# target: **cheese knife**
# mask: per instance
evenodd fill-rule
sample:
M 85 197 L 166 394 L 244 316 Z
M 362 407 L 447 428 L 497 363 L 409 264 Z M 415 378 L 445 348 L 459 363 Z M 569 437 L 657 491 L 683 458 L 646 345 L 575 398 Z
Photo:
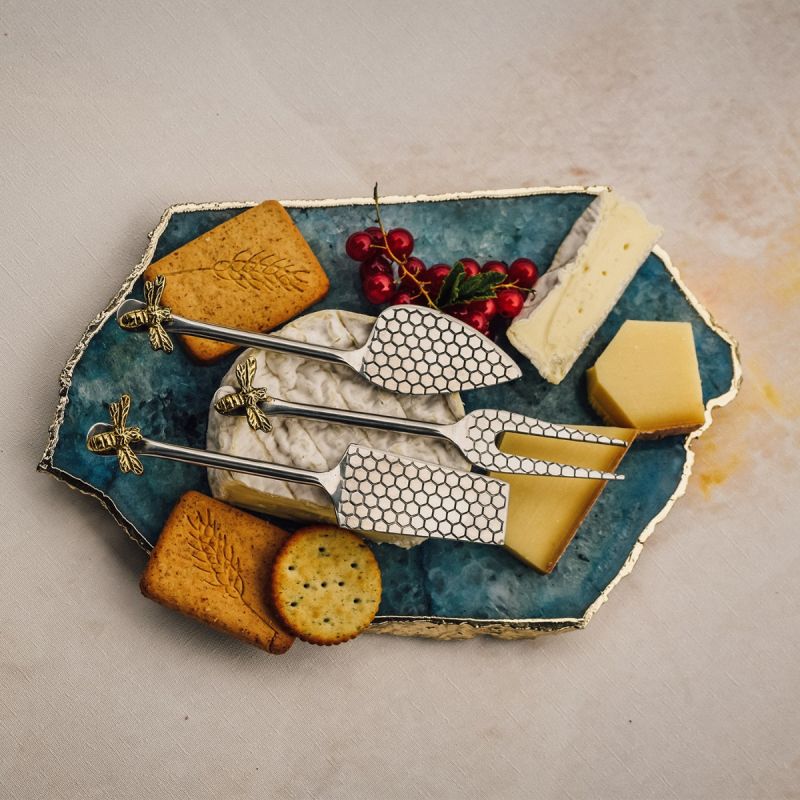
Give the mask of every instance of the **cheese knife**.
M 154 457 L 321 487 L 331 497 L 339 527 L 355 530 L 498 545 L 504 542 L 510 485 L 503 481 L 353 444 L 349 445 L 339 463 L 328 472 L 319 472 L 151 440 L 142 435 L 140 428 L 126 424 L 131 405 L 130 395 L 122 395 L 121 400 L 108 404 L 112 423 L 94 423 L 86 434 L 87 449 L 96 454 L 117 457 L 121 471 L 141 475 L 144 469 L 139 457 Z
M 147 328 L 152 348 L 171 352 L 173 348 L 169 333 L 185 334 L 243 346 L 259 348 L 347 366 L 375 385 L 396 393 L 421 395 L 449 393 L 500 384 L 521 377 L 521 371 L 513 359 L 492 341 L 464 323 L 437 310 L 409 305 L 398 305 L 387 308 L 377 317 L 366 344 L 358 349 L 344 350 L 281 338 L 275 335 L 240 330 L 188 319 L 173 314 L 169 308 L 159 304 L 165 283 L 164 276 L 160 276 L 153 282 L 145 282 L 145 302 L 130 298 L 120 305 L 116 315 L 119 325 L 127 331 Z
M 289 415 L 313 420 L 434 438 L 451 442 L 473 466 L 492 472 L 558 477 L 615 480 L 623 479 L 622 475 L 595 469 L 518 456 L 502 452 L 495 443 L 502 432 L 513 432 L 542 437 L 624 447 L 628 444 L 623 440 L 526 416 L 519 413 L 496 409 L 475 410 L 454 423 L 444 424 L 292 402 L 270 396 L 266 389 L 253 386 L 257 368 L 256 359 L 251 356 L 239 362 L 235 370 L 238 389 L 218 396 L 212 407 L 220 414 L 245 414 L 251 428 L 265 432 L 272 431 L 270 416 Z

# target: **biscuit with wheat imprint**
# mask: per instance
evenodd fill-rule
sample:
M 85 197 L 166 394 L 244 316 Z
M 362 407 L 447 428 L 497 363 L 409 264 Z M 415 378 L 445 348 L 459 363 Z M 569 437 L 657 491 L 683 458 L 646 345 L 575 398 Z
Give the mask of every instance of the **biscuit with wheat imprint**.
M 273 561 L 279 549 L 289 537 L 288 533 L 269 523 L 197 492 L 188 492 L 182 496 L 172 511 L 160 535 L 141 580 L 140 587 L 145 596 L 272 653 L 284 653 L 291 645 L 294 639 L 281 624 L 268 604 L 270 579 Z
M 160 302 L 177 315 L 191 319 L 247 330 L 265 332 L 275 328 L 319 300 L 327 293 L 329 281 L 318 260 L 286 210 L 276 201 L 267 201 L 233 217 L 148 266 L 144 277 L 151 282 L 162 274 L 166 279 Z M 234 345 L 183 335 L 182 340 L 193 357 L 204 362 L 213 361 L 235 349 Z
M 353 638 L 368 627 L 377 613 L 381 597 L 381 573 L 375 556 L 361 538 L 352 533 L 333 526 L 319 525 L 300 529 L 287 540 L 275 559 L 272 575 L 272 603 L 286 627 L 302 640 L 319 645 L 339 644 Z

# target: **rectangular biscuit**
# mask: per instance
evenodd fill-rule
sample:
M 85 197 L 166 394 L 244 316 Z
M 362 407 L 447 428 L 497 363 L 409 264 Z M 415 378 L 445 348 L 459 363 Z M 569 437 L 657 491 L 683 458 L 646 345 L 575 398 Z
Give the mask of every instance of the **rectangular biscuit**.
M 197 492 L 191 491 L 182 496 L 173 509 L 163 529 L 140 581 L 140 588 L 144 595 L 166 606 L 198 619 L 218 629 L 272 653 L 286 653 L 295 638 L 283 628 L 268 604 L 272 564 L 279 549 L 290 534 L 267 522 Z
M 330 283 L 319 262 L 286 210 L 276 201 L 267 201 L 232 218 L 148 266 L 144 277 L 150 281 L 163 274 L 167 280 L 161 301 L 176 314 L 190 319 L 253 331 L 267 332 L 295 316 L 325 296 Z M 182 335 L 182 340 L 192 356 L 202 362 L 211 362 L 235 349 L 235 345 Z

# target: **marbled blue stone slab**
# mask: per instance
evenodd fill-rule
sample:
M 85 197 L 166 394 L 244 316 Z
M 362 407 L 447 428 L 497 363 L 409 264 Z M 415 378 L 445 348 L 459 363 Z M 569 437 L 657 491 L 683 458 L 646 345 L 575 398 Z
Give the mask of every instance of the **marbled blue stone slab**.
M 661 510 L 679 484 L 686 456 L 683 436 L 634 444 L 620 468 L 628 479 L 608 485 L 552 574 L 540 575 L 500 548 L 432 540 L 409 551 L 386 545 L 374 546 L 383 571 L 384 593 L 379 617 L 431 616 L 452 619 L 548 620 L 581 617 L 622 568 L 642 531 Z M 100 327 L 75 365 L 64 415 L 52 459 L 44 467 L 111 500 L 128 528 L 146 546 L 152 546 L 173 503 L 188 489 L 209 492 L 204 469 L 148 458 L 143 478 L 120 474 L 113 460 L 91 455 L 84 446 L 85 433 L 93 422 L 107 420 L 106 404 L 128 391 L 134 399 L 130 420 L 152 438 L 204 447 L 209 400 L 234 356 L 212 366 L 195 365 L 178 346 L 172 356 L 151 351 L 146 336 L 122 332 L 112 317 Z M 560 422 L 599 423 L 586 401 L 585 373 L 626 319 L 683 320 L 693 324 L 705 402 L 729 392 L 734 378 L 733 353 L 730 344 L 708 326 L 684 295 L 660 258 L 651 255 L 567 378 L 557 387 L 546 382 L 504 339 L 501 343 L 523 367 L 523 377 L 513 384 L 465 393 L 466 410 L 482 407 L 504 408 Z M 429 264 L 466 257 L 507 260 L 526 255 L 540 264 L 549 264 L 557 247 L 594 195 L 577 191 L 506 198 L 481 198 L 383 205 L 384 220 L 388 227 L 405 226 L 417 236 L 416 254 Z M 313 309 L 338 308 L 365 313 L 377 313 L 361 297 L 357 266 L 345 256 L 343 245 L 348 233 L 371 224 L 373 209 L 363 205 L 288 209 L 331 279 L 331 293 Z M 175 212 L 156 242 L 155 260 L 245 209 Z M 142 298 L 141 278 L 130 294 Z

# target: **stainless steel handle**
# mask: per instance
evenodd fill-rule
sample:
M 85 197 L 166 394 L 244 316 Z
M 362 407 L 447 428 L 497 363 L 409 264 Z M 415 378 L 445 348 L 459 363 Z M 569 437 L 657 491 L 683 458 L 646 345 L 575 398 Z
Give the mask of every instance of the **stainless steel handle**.
M 131 447 L 137 454 L 198 465 L 218 469 L 223 469 L 277 479 L 318 486 L 327 490 L 322 478 L 328 473 L 320 473 L 298 468 L 227 455 L 221 453 L 165 443 L 144 438 Z
M 324 346 L 293 341 L 266 334 L 241 330 L 184 318 L 173 314 L 167 309 L 163 309 L 163 316 L 157 320 L 158 327 L 173 333 L 191 335 L 246 347 L 252 347 L 290 354 L 327 362 L 346 365 L 359 372 L 363 361 L 363 348 L 355 350 L 340 350 Z M 117 308 L 116 316 L 119 323 L 123 328 L 130 330 L 155 324 L 152 320 L 144 321 L 136 318 L 137 314 L 148 313 L 153 309 L 145 303 L 135 299 L 127 299 Z M 134 317 L 134 322 L 125 321 L 130 317 Z
M 173 314 L 165 327 L 171 332 L 191 335 L 246 347 L 253 347 L 348 366 L 357 370 L 360 369 L 361 350 L 339 350 L 324 346 L 294 341 L 266 334 L 240 330 L 203 322 L 186 319 Z
M 259 404 L 267 415 L 290 415 L 315 420 L 387 431 L 449 440 L 451 426 L 410 419 L 404 419 L 361 412 L 357 412 L 327 407 L 294 403 L 280 399 L 270 399 Z

